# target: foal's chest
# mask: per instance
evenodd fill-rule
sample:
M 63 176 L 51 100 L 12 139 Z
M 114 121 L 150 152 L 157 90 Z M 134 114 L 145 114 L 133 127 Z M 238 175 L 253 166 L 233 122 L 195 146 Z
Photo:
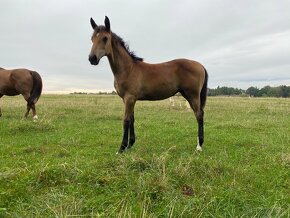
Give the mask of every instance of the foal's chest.
M 116 91 L 119 96 L 121 96 L 120 87 L 118 84 L 118 83 L 115 79 L 114 82 L 114 86 Z

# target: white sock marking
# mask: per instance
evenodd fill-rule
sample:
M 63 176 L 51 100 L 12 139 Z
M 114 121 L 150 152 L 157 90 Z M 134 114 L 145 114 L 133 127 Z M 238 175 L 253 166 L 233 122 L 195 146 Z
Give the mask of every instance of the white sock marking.
M 38 116 L 36 114 L 33 118 L 34 123 L 38 118 Z
M 196 150 L 198 151 L 202 151 L 202 148 L 199 143 L 199 139 L 197 137 L 197 143 Z
M 198 144 L 197 143 L 196 150 L 198 151 L 202 151 L 202 147 Z

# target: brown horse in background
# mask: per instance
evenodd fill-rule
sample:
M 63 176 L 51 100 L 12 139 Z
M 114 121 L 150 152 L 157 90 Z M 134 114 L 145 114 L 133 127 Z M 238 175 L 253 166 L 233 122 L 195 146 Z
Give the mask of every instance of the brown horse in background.
M 35 104 L 36 104 L 41 94 L 42 90 L 42 80 L 40 76 L 37 72 L 25 69 L 21 69 L 7 70 L 0 68 L 0 99 L 3 95 L 12 96 L 22 94 L 24 98 L 27 102 L 27 111 L 24 116 L 27 117 L 29 113 L 30 109 L 32 109 L 33 115 L 33 120 L 36 120 L 38 118 L 36 114 Z M 0 118 L 2 115 L 0 107 Z
M 135 141 L 134 122 L 134 107 L 137 100 L 160 100 L 168 98 L 180 92 L 184 98 L 188 101 L 195 114 L 198 124 L 198 143 L 196 149 L 200 151 L 204 140 L 204 133 L 203 124 L 204 110 L 207 94 L 207 84 L 208 76 L 205 68 L 199 63 L 193 60 L 181 59 L 176 59 L 165 63 L 153 64 L 145 63 L 142 58 L 137 57 L 134 53 L 130 51 L 124 40 L 111 31 L 109 18 L 105 17 L 105 26 L 98 26 L 91 17 L 90 23 L 94 31 L 91 39 L 93 44 L 89 56 L 89 60 L 92 65 L 97 65 L 103 56 L 107 56 L 114 76 L 114 85 L 118 95 L 122 98 L 125 105 L 125 111 L 123 127 L 123 139 L 118 153 L 122 153 L 127 148 L 132 147 Z M 129 141 L 128 146 L 128 134 L 130 134 Z

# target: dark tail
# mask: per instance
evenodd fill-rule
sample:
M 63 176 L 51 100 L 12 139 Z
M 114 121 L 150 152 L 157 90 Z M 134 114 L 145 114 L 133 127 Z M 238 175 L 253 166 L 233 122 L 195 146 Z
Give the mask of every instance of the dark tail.
M 33 79 L 33 85 L 28 102 L 30 104 L 36 104 L 41 94 L 42 90 L 42 80 L 40 76 L 37 72 L 33 71 L 30 71 L 31 75 Z
M 205 75 L 204 83 L 200 94 L 200 103 L 201 103 L 200 105 L 202 110 L 205 107 L 207 95 L 207 89 L 208 75 L 207 71 L 204 67 Z

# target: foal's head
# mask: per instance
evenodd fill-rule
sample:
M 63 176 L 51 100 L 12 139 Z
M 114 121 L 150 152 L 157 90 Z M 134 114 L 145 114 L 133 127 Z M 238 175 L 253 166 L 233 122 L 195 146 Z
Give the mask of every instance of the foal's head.
M 110 28 L 110 22 L 108 17 L 106 15 L 105 20 L 105 26 L 100 25 L 99 27 L 92 18 L 90 19 L 91 25 L 94 31 L 94 32 L 91 38 L 93 44 L 89 56 L 89 60 L 92 65 L 97 65 L 102 57 L 108 55 L 112 53 L 112 49 L 111 38 L 112 36 Z

